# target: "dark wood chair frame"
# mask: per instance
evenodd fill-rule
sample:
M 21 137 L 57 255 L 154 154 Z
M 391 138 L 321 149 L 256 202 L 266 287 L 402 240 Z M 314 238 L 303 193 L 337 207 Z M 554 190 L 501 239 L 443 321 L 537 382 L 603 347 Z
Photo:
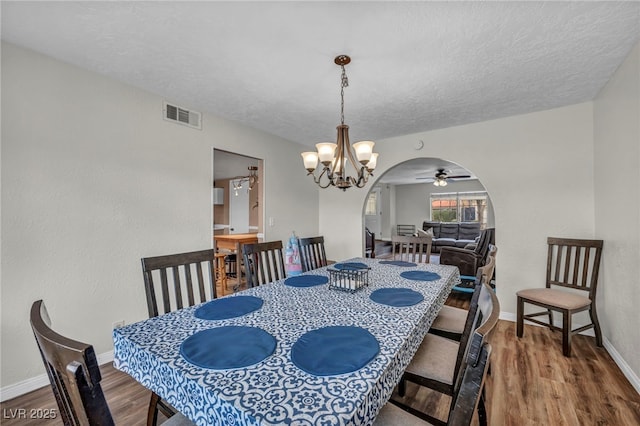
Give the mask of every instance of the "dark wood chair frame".
M 400 260 L 422 263 L 429 263 L 432 243 L 432 238 L 428 236 L 423 237 L 409 236 L 392 236 L 392 259 L 397 259 L 398 255 Z
M 365 257 L 370 258 L 375 258 L 376 254 L 375 253 L 375 244 L 376 246 L 375 237 L 375 233 L 372 232 L 371 233 L 369 229 L 365 227 Z
M 141 258 L 149 316 L 154 317 L 159 315 L 158 303 L 153 278 L 153 271 L 160 271 L 162 306 L 165 313 L 204 302 L 217 296 L 214 275 L 214 261 L 215 251 L 211 249 L 153 257 Z M 173 281 L 172 291 L 175 297 L 175 306 L 171 306 L 170 290 L 168 276 L 170 270 Z M 187 291 L 187 300 L 183 301 L 182 295 L 183 291 L 183 285 L 180 272 L 184 273 L 184 285 Z M 205 290 L 207 284 L 211 298 L 207 298 L 207 294 Z M 192 273 L 192 266 L 195 266 L 196 272 L 195 277 Z M 209 283 L 204 281 L 205 275 Z M 196 296 L 194 289 L 198 290 Z
M 603 240 L 573 239 L 550 237 L 547 240 L 548 247 L 546 281 L 546 289 L 554 286 L 581 290 L 588 293 L 591 304 L 575 309 L 564 309 L 560 307 L 531 300 L 521 296 L 517 296 L 517 319 L 516 334 L 519 338 L 523 336 L 523 324 L 525 319 L 532 322 L 548 327 L 552 330 L 561 331 L 563 335 L 563 354 L 567 357 L 571 356 L 571 337 L 590 328 L 594 328 L 597 347 L 603 347 L 601 330 L 596 311 L 596 292 L 603 244 Z M 585 310 L 589 312 L 591 323 L 572 330 L 572 315 Z M 525 302 L 540 307 L 546 310 L 528 314 L 524 314 L 524 308 Z M 562 327 L 558 327 L 553 324 L 553 311 L 561 313 L 562 317 Z M 535 318 L 543 315 L 547 316 L 548 322 L 541 321 Z M 592 257 L 591 250 L 596 251 Z
M 115 425 L 100 384 L 101 376 L 94 349 L 92 345 L 69 339 L 57 333 L 50 328 L 48 316 L 42 300 L 38 300 L 32 304 L 30 315 L 30 321 L 60 413 L 64 425 L 102 425 L 106 426 Z
M 406 392 L 406 380 L 452 397 L 450 408 L 450 412 L 456 400 L 455 396 L 460 386 L 463 372 L 467 363 L 476 364 L 480 353 L 480 349 L 499 320 L 499 302 L 495 293 L 490 286 L 480 281 L 479 276 L 475 291 L 472 296 L 472 304 L 469 311 L 463 334 L 460 340 L 454 371 L 454 376 L 451 384 L 407 372 L 404 373 L 398 387 L 398 394 L 402 397 Z M 486 410 L 483 397 L 478 408 L 480 425 L 487 426 Z M 435 425 L 446 425 L 446 422 L 427 413 L 421 413 L 420 417 Z M 394 402 L 404 409 L 404 403 L 396 401 Z
M 285 278 L 286 274 L 283 253 L 283 248 L 282 241 L 273 241 L 254 244 L 244 244 L 242 247 L 243 256 L 248 287 L 253 287 L 270 282 Z
M 319 237 L 299 238 L 299 244 L 301 264 L 303 273 L 322 267 L 327 266 L 328 262 L 326 256 L 324 244 L 324 236 L 317 236 Z
M 491 256 L 485 266 L 478 268 L 476 278 L 474 282 L 474 286 L 472 290 L 474 295 L 477 292 L 479 284 L 485 284 L 491 287 L 491 283 L 489 275 L 493 275 L 493 270 L 495 266 L 495 256 Z M 456 341 L 460 341 L 462 337 L 464 330 L 457 332 L 442 330 L 433 327 L 433 324 L 428 333 L 430 333 Z M 472 296 L 469 309 L 477 309 L 478 297 L 474 297 Z
M 460 426 L 467 426 L 471 425 L 474 414 L 477 410 L 480 424 L 488 424 L 485 402 L 484 404 L 485 384 L 487 375 L 489 370 L 492 347 L 487 343 L 483 343 L 483 339 L 479 334 L 474 334 L 473 342 L 478 348 L 476 361 L 467 363 L 463 372 L 458 392 L 453 397 L 454 402 L 452 403 L 447 422 L 438 421 L 442 424 Z M 404 404 L 392 398 L 389 402 L 399 407 L 405 411 L 430 423 L 434 420 L 432 417 L 410 406 Z
M 217 297 L 214 270 L 214 261 L 215 253 L 214 249 L 207 249 L 198 251 L 152 257 L 141 259 L 149 317 L 155 317 L 159 315 L 158 301 L 153 278 L 153 271 L 159 271 L 161 283 L 160 288 L 162 300 L 163 313 L 167 313 L 203 302 Z M 158 396 L 155 392 L 151 392 L 147 422 L 147 426 L 153 426 L 157 425 L 158 411 L 162 412 L 168 419 L 176 413 L 176 409 Z M 172 288 L 175 299 L 175 306 L 171 304 L 169 281 L 169 274 L 174 279 Z M 186 286 L 187 300 L 183 301 L 182 294 Z M 205 284 L 209 287 L 210 298 L 206 297 Z M 192 273 L 192 267 L 195 267 L 195 277 Z M 205 275 L 209 283 L 205 282 Z M 184 279 L 184 284 L 181 278 L 181 274 Z

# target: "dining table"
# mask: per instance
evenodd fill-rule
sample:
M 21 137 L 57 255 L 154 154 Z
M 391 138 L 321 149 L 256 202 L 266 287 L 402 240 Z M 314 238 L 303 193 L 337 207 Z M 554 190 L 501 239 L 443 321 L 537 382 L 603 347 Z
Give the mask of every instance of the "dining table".
M 453 287 L 461 282 L 456 266 L 365 258 L 353 258 L 345 261 L 256 287 L 221 298 L 114 329 L 114 366 L 157 394 L 198 425 L 370 425 L 389 398 Z M 347 283 L 347 290 L 337 285 Z

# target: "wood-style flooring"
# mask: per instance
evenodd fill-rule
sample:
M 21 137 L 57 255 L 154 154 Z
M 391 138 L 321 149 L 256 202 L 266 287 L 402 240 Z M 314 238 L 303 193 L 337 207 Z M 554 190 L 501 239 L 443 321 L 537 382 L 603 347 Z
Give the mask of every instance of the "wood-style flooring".
M 571 358 L 563 357 L 560 333 L 541 327 L 525 325 L 525 335 L 521 340 L 515 337 L 515 323 L 500 320 L 490 339 L 493 348 L 491 373 L 487 382 L 487 405 L 490 425 L 581 425 L 640 425 L 640 396 L 625 378 L 604 348 L 597 348 L 592 337 L 578 336 L 574 338 Z M 102 385 L 117 425 L 134 426 L 145 424 L 149 392 L 129 376 L 114 369 L 110 363 L 101 367 L 103 378 Z M 51 420 L 16 418 L 23 408 L 28 418 L 32 410 L 58 409 L 49 386 L 0 404 L 2 425 L 41 426 L 63 424 L 59 419 Z M 449 398 L 408 383 L 406 401 L 420 410 L 436 413 L 445 420 L 447 414 Z M 453 294 L 446 303 L 465 308 L 468 304 L 466 296 Z

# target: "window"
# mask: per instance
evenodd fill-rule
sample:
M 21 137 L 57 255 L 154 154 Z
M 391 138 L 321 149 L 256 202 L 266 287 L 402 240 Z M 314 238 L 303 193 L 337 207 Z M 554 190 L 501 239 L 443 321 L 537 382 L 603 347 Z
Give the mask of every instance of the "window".
M 480 222 L 483 226 L 487 224 L 487 192 L 461 192 L 459 193 L 435 193 L 430 195 L 431 217 L 431 221 L 450 222 Z
M 377 198 L 379 194 L 379 191 L 372 191 L 369 195 L 367 201 L 365 209 L 365 215 L 376 215 L 377 213 Z

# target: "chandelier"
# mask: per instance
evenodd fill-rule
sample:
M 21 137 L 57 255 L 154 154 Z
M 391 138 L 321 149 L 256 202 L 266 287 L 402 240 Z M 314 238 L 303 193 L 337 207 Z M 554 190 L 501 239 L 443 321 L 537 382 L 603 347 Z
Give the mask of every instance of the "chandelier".
M 341 123 L 337 128 L 337 143 L 327 142 L 316 144 L 317 152 L 302 152 L 304 166 L 316 184 L 322 188 L 326 188 L 330 186 L 335 186 L 344 191 L 352 186 L 360 188 L 364 187 L 376 166 L 378 154 L 373 152 L 374 141 L 362 141 L 353 144 L 353 150 L 350 145 L 348 132 L 349 126 L 344 124 L 344 88 L 348 86 L 348 80 L 345 70 L 345 65 L 349 64 L 351 60 L 348 55 L 340 55 L 335 58 L 334 62 L 342 68 L 341 80 Z M 356 172 L 355 176 L 347 175 L 347 159 Z M 322 165 L 322 169 L 316 177 L 315 172 L 318 168 L 318 160 Z

